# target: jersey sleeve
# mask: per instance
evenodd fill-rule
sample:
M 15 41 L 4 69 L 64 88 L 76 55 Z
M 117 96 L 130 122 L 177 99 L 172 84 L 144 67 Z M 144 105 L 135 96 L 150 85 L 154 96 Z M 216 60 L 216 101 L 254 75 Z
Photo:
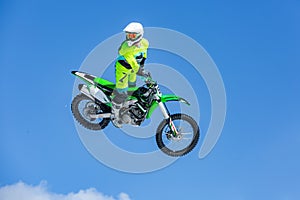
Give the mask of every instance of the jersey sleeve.
M 147 52 L 149 45 L 149 44 L 148 40 L 143 38 L 144 54 L 144 56 L 142 57 L 147 58 Z
M 129 65 L 130 63 L 130 65 L 135 72 L 137 72 L 139 68 L 139 65 L 136 60 L 134 56 L 134 52 L 131 50 L 130 49 L 130 48 L 127 43 L 128 42 L 123 42 L 119 49 L 119 55 L 123 56 L 126 60 Z

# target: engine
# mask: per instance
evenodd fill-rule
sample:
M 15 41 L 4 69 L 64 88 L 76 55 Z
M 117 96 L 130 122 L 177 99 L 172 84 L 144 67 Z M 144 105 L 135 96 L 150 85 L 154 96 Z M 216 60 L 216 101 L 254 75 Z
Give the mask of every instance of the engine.
M 139 125 L 144 121 L 146 113 L 147 113 L 147 109 L 146 111 L 139 103 L 136 103 L 134 106 L 133 105 L 129 111 L 134 122 L 134 124 Z
M 142 107 L 139 103 L 140 102 L 136 102 L 133 104 L 128 106 L 130 107 L 126 108 L 122 111 L 121 112 L 121 120 L 126 124 L 136 125 L 138 126 L 144 121 L 147 110 Z
M 147 113 L 149 104 L 151 100 L 150 99 L 150 92 L 147 88 L 143 87 L 141 87 L 131 95 L 137 97 L 137 100 L 132 100 L 125 103 L 128 104 L 123 107 L 125 107 L 123 111 L 121 111 L 121 119 L 123 122 L 123 123 L 140 126 L 140 125 L 144 120 Z

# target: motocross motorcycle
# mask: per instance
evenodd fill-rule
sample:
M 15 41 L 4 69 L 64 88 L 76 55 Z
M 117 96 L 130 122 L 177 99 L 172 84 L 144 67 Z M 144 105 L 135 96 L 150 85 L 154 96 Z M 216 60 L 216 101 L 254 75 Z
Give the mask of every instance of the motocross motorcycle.
M 123 124 L 128 124 L 134 126 L 140 126 L 145 119 L 149 119 L 156 108 L 160 109 L 164 118 L 158 126 L 156 132 L 156 142 L 160 150 L 170 156 L 176 157 L 185 155 L 191 151 L 196 145 L 199 139 L 200 132 L 197 124 L 193 118 L 185 114 L 180 113 L 174 114 L 170 114 L 165 103 L 171 101 L 178 101 L 190 105 L 187 100 L 178 96 L 171 94 L 162 94 L 156 81 L 153 81 L 150 76 L 141 87 L 136 87 L 128 88 L 128 97 L 120 111 L 120 119 Z M 111 113 L 113 93 L 115 86 L 115 84 L 107 80 L 84 72 L 76 71 L 72 71 L 72 74 L 76 76 L 85 82 L 85 84 L 79 84 L 78 87 L 80 93 L 72 99 L 71 109 L 75 119 L 84 127 L 91 130 L 99 130 L 103 129 L 109 124 L 112 119 L 112 113 Z

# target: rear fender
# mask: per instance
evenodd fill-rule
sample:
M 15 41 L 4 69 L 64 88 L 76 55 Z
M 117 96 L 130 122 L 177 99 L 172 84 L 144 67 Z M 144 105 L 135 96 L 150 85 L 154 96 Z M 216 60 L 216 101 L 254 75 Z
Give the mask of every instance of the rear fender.
M 70 72 L 85 82 L 89 85 L 95 85 L 94 79 L 97 77 L 93 75 L 91 75 L 83 72 L 75 71 Z

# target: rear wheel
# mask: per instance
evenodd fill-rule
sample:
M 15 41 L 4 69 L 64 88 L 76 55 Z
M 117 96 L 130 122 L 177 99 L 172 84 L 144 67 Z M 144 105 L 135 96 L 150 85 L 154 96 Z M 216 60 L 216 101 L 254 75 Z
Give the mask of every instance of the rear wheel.
M 103 129 L 109 124 L 110 120 L 110 118 L 93 118 L 92 116 L 97 114 L 106 113 L 110 113 L 111 111 L 110 107 L 104 104 L 97 104 L 92 100 L 90 98 L 83 94 L 78 94 L 73 100 L 71 105 L 71 109 L 75 119 L 84 127 L 91 130 L 99 130 Z
M 158 146 L 162 151 L 168 155 L 176 157 L 185 155 L 191 151 L 196 145 L 199 139 L 200 132 L 197 124 L 193 118 L 187 115 L 183 114 L 174 114 L 170 116 L 177 130 L 178 133 L 175 137 L 169 125 L 169 120 L 163 120 L 159 125 L 157 129 L 156 137 L 156 141 Z

